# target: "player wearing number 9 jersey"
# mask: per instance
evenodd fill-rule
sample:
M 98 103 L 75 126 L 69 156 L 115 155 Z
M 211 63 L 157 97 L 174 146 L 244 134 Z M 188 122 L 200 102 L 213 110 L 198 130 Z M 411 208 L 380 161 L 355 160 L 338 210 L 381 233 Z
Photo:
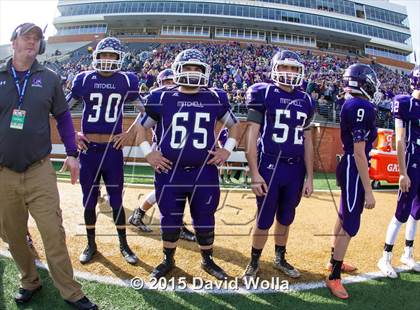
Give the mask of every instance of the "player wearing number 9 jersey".
M 361 215 L 364 208 L 370 209 L 374 208 L 375 204 L 369 177 L 368 164 L 369 153 L 377 136 L 376 121 L 376 106 L 380 84 L 375 72 L 368 65 L 360 64 L 353 64 L 345 70 L 343 77 L 346 100 L 342 108 L 340 118 L 341 138 L 343 145 L 344 153 L 337 168 L 337 181 L 341 189 L 340 206 L 336 223 L 333 232 L 331 258 L 328 267 L 331 273 L 325 282 L 332 294 L 341 299 L 348 299 L 348 294 L 341 282 L 341 273 L 356 270 L 349 264 L 343 264 L 344 257 L 351 238 L 355 236 L 359 230 Z
M 313 150 L 311 133 L 308 129 L 314 114 L 314 105 L 309 95 L 297 88 L 302 85 L 304 74 L 304 67 L 296 53 L 286 50 L 275 53 L 272 62 L 271 80 L 275 83 L 259 83 L 252 86 L 248 89 L 246 99 L 248 108 L 247 157 L 252 178 L 252 188 L 257 197 L 258 212 L 253 234 L 251 254 L 251 260 L 244 272 L 243 281 L 256 277 L 259 270 L 259 259 L 266 242 L 269 230 L 275 220 L 275 256 L 274 267 L 291 277 L 296 278 L 300 276 L 299 271 L 287 262 L 285 257 L 289 228 L 295 218 L 295 210 L 301 199 L 302 191 L 307 197 L 311 196 L 313 185 Z
M 81 130 L 77 137 L 79 147 L 82 151 L 80 155 L 80 182 L 83 194 L 84 217 L 87 233 L 88 245 L 80 256 L 80 263 L 88 263 L 96 252 L 95 233 L 96 214 L 95 207 L 97 203 L 100 178 L 103 177 L 109 198 L 109 202 L 113 211 L 113 217 L 119 237 L 121 253 L 128 263 L 135 264 L 138 260 L 127 244 L 125 224 L 125 213 L 122 204 L 123 183 L 124 179 L 123 170 L 123 150 L 115 149 L 111 142 L 113 136 L 122 133 L 123 105 L 128 102 L 139 103 L 133 101 L 139 101 L 138 86 L 138 79 L 136 75 L 120 71 L 124 58 L 125 53 L 119 39 L 108 37 L 99 42 L 94 52 L 92 65 L 95 70 L 78 73 L 73 82 L 71 92 L 68 97 L 70 105 L 79 100 L 83 101 L 83 110 Z
M 145 107 L 145 113 L 136 126 L 141 148 L 147 160 L 155 170 L 155 184 L 156 198 L 161 215 L 161 228 L 163 244 L 164 259 L 152 272 L 151 277 L 160 278 L 169 273 L 175 265 L 174 254 L 180 234 L 186 199 L 188 199 L 197 241 L 200 247 L 202 256 L 201 268 L 218 279 L 225 279 L 226 273 L 214 261 L 212 256 L 214 239 L 215 213 L 219 202 L 220 192 L 217 165 L 221 165 L 229 156 L 235 146 L 238 133 L 238 123 L 232 112 L 225 92 L 208 88 L 210 69 L 203 54 L 197 49 L 187 49 L 178 54 L 172 66 L 176 86 L 155 90 L 148 97 Z M 216 149 L 215 125 L 218 121 L 230 129 L 228 140 L 223 148 Z M 146 129 L 156 126 L 158 150 L 153 151 L 146 139 Z
M 400 176 L 399 181 L 399 187 L 396 211 L 387 229 L 383 254 L 381 258 L 378 262 L 378 266 L 384 275 L 391 278 L 397 278 L 397 274 L 393 268 L 391 263 L 393 246 L 395 242 L 402 224 L 406 222 L 405 243 L 404 253 L 399 260 L 413 271 L 420 272 L 420 264 L 415 261 L 413 251 L 413 244 L 417 226 L 417 222 L 420 218 L 420 66 L 416 66 L 410 74 L 411 87 L 413 91 L 411 95 L 399 95 L 394 98 L 393 107 L 393 111 L 395 119 L 396 139 L 397 152 Z

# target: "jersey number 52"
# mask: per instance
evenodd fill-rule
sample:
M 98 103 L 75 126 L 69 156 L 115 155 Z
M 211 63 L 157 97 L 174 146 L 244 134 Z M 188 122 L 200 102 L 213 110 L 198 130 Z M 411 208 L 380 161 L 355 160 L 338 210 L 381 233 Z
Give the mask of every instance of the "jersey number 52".
M 288 124 L 281 122 L 281 117 L 283 114 L 286 119 L 291 119 L 291 111 L 287 110 L 277 109 L 275 119 L 274 128 L 283 130 L 282 135 L 274 133 L 272 138 L 274 142 L 279 143 L 283 143 L 287 141 L 290 127 Z M 307 118 L 307 113 L 297 111 L 296 118 L 298 120 L 302 120 L 302 123 L 294 128 L 294 143 L 299 145 L 303 144 L 303 135 L 302 137 L 303 127 Z

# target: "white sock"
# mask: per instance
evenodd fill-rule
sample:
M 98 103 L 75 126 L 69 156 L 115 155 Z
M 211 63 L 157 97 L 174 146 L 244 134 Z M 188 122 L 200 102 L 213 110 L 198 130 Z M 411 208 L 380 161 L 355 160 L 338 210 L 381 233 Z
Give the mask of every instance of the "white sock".
M 397 220 L 394 215 L 387 229 L 385 243 L 390 245 L 394 245 L 399 231 L 403 223 Z
M 153 191 L 149 193 L 146 197 L 146 201 L 151 205 L 155 204 L 156 202 L 156 198 L 155 191 Z
M 416 232 L 417 225 L 417 221 L 410 215 L 407 222 L 406 226 L 405 239 L 410 241 L 414 240 Z

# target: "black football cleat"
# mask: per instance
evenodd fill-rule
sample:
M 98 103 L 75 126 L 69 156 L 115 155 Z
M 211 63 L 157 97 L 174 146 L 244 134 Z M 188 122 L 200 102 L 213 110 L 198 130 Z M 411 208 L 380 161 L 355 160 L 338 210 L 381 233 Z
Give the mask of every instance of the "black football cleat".
M 125 260 L 129 263 L 133 265 L 134 265 L 138 262 L 138 258 L 132 251 L 129 247 L 128 245 L 123 245 L 125 246 L 120 246 L 120 251 Z
M 94 255 L 97 251 L 97 249 L 96 244 L 92 246 L 88 244 L 84 251 L 80 254 L 79 259 L 79 260 L 81 264 L 85 264 L 91 261 Z
M 156 267 L 154 269 L 150 275 L 151 278 L 155 278 L 158 279 L 163 277 L 167 275 L 175 266 L 175 261 L 172 257 L 172 259 L 165 259 Z
M 256 265 L 248 264 L 242 276 L 242 281 L 245 282 L 256 278 L 259 271 L 259 266 L 257 263 Z
M 138 228 L 140 230 L 144 232 L 152 232 L 152 229 L 147 225 L 143 222 L 143 217 L 144 219 L 145 212 L 139 208 L 138 208 L 134 210 L 132 214 L 128 219 L 129 223 L 134 226 Z
M 186 228 L 185 224 L 184 224 L 181 229 L 180 235 L 180 239 L 183 239 L 189 241 L 195 242 L 196 240 L 195 234 L 193 232 Z
M 215 263 L 213 259 L 211 259 L 209 260 L 203 261 L 201 264 L 201 268 L 209 274 L 213 276 L 219 280 L 223 280 L 227 279 L 227 275 L 224 270 Z

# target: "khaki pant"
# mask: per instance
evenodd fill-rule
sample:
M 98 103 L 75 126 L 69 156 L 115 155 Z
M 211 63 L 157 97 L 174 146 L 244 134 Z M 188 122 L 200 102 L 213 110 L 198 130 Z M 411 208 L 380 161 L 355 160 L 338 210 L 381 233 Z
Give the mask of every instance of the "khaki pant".
M 29 167 L 24 173 L 18 173 L 0 165 L 0 237 L 9 244 L 9 249 L 16 263 L 21 274 L 21 286 L 31 291 L 41 285 L 39 276 L 35 266 L 35 258 L 26 242 L 28 211 L 35 221 L 42 238 L 48 265 L 54 284 L 60 292 L 62 298 L 73 302 L 78 300 L 84 296 L 79 283 L 74 280 L 72 267 L 65 241 L 65 233 L 62 223 L 62 214 L 59 205 L 59 197 L 55 172 L 49 159 L 45 158 Z

